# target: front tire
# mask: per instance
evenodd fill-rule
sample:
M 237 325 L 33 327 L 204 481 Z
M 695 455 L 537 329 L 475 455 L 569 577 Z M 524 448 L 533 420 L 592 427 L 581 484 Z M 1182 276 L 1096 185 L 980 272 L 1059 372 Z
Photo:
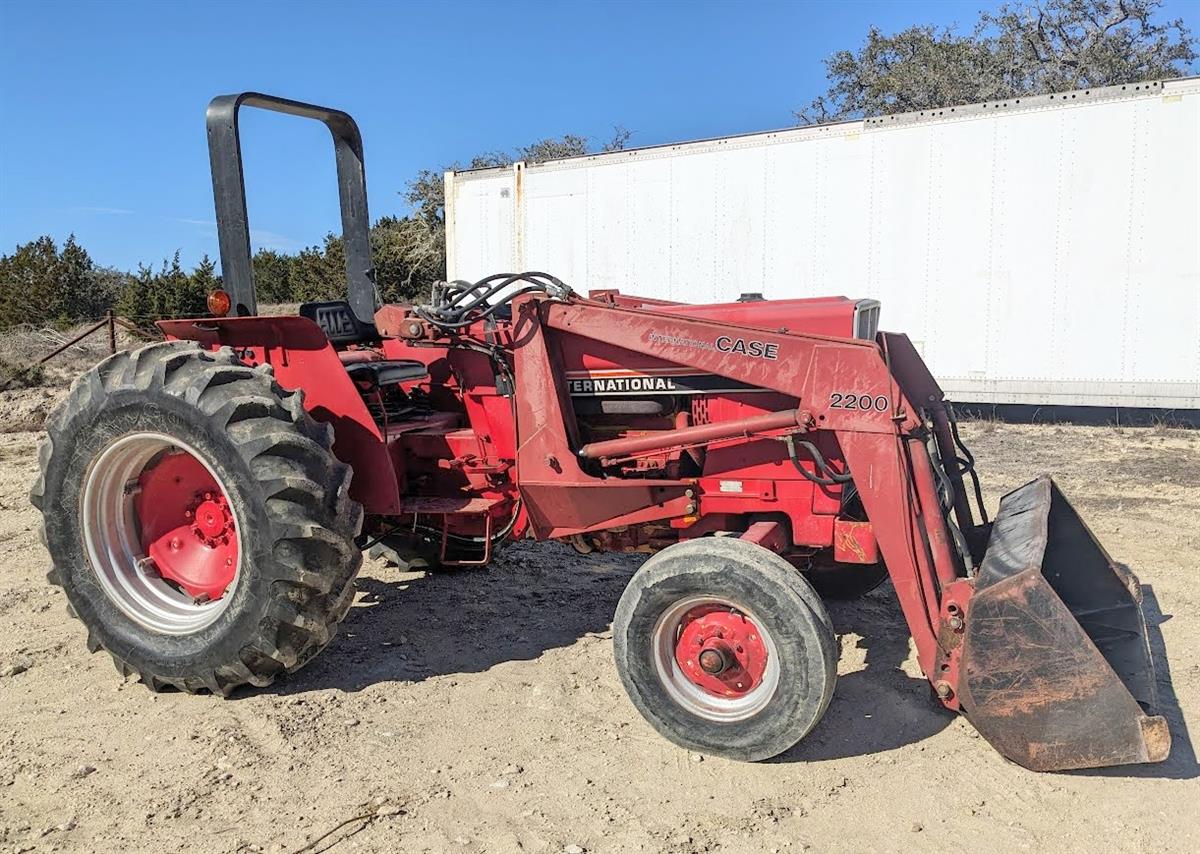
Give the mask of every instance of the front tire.
M 65 590 L 69 612 L 86 624 L 90 651 L 108 650 L 121 674 L 137 674 L 152 691 L 167 687 L 226 695 L 243 684 L 267 685 L 281 674 L 299 669 L 327 644 L 351 604 L 361 554 L 353 542 L 362 524 L 362 508 L 348 497 L 351 470 L 332 455 L 332 428 L 313 420 L 302 407 L 302 393 L 282 390 L 266 367 L 246 367 L 227 347 L 213 354 L 193 343 L 174 340 L 115 355 L 81 377 L 47 423 L 47 436 L 40 450 L 41 473 L 30 497 L 43 516 L 43 535 L 53 563 L 47 579 Z
M 786 560 L 759 546 L 736 538 L 700 538 L 673 545 L 651 557 L 632 578 L 617 607 L 613 631 L 616 664 L 623 686 L 637 709 L 662 736 L 687 749 L 742 761 L 759 761 L 778 755 L 796 744 L 816 726 L 832 698 L 837 675 L 837 646 L 831 622 L 819 596 Z

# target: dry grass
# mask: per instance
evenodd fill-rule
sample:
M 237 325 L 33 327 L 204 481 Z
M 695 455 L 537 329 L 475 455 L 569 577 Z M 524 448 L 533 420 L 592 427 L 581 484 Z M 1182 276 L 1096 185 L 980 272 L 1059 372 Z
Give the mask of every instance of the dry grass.
M 26 325 L 11 328 L 0 337 L 0 362 L 5 366 L 31 366 L 87 329 L 92 323 L 86 323 L 64 330 Z M 107 330 L 101 329 L 52 358 L 44 365 L 42 385 L 68 385 L 75 377 L 110 354 Z M 127 349 L 142 343 L 141 339 L 118 327 L 116 338 L 117 349 Z M 9 373 L 5 371 L 0 381 L 9 377 Z M 25 374 L 34 373 L 27 368 Z
M 296 316 L 299 312 L 300 303 L 261 303 L 258 307 L 258 313 L 263 316 Z
M 45 419 L 63 397 L 74 379 L 110 354 L 107 330 L 101 329 L 41 365 L 40 360 L 87 329 L 92 324 L 82 324 L 66 330 L 23 326 L 8 330 L 0 338 L 0 411 L 5 412 L 0 424 L 0 434 L 41 429 Z M 138 346 L 143 340 L 118 327 L 116 338 L 117 348 L 121 350 Z

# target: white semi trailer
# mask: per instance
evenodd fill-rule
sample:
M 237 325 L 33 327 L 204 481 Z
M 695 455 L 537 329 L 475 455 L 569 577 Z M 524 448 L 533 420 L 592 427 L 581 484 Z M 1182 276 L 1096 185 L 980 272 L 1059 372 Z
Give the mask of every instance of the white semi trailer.
M 907 331 L 953 400 L 973 403 L 1200 409 L 1200 77 L 1065 93 L 570 158 L 543 163 L 445 174 L 448 276 L 472 280 L 502 270 L 545 270 L 582 290 L 612 288 L 637 295 L 691 302 L 731 301 L 750 291 L 772 298 L 837 295 L 881 300 L 883 328 Z

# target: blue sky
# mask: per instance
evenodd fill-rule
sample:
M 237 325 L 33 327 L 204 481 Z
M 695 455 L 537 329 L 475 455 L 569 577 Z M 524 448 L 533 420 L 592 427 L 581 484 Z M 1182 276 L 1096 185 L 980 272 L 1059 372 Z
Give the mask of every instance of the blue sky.
M 0 0 L 0 252 L 46 232 L 61 240 L 73 231 L 98 262 L 128 269 L 180 250 L 186 264 L 217 251 L 203 117 L 208 99 L 224 92 L 258 90 L 345 109 L 356 117 L 363 131 L 372 217 L 406 211 L 399 192 L 417 171 L 566 132 L 603 140 L 617 123 L 635 131 L 631 144 L 644 145 L 791 125 L 791 111 L 826 89 L 822 59 L 837 49 L 858 47 L 872 23 L 889 32 L 916 23 L 971 25 L 987 0 L 904 2 L 519 2 L 81 2 Z M 288 251 L 316 243 L 339 223 L 328 133 L 316 123 L 248 110 L 243 123 L 249 205 L 256 244 Z M 1187 15 L 1199 27 L 1196 0 L 1167 0 L 1165 16 Z

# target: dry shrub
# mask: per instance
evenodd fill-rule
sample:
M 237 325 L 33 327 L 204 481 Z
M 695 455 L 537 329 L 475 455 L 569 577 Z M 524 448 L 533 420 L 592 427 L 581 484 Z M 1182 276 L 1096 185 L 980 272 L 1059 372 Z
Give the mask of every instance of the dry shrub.
M 110 354 L 107 331 L 103 328 L 57 355 L 44 364 L 39 364 L 40 360 L 88 328 L 92 324 L 81 324 L 71 329 L 63 330 L 26 325 L 12 328 L 0 334 L 0 411 L 5 412 L 0 424 L 0 432 L 15 432 L 41 429 L 46 417 L 57 405 L 74 379 Z M 127 349 L 145 342 L 118 327 L 117 336 L 117 349 Z
M 84 331 L 92 324 L 86 323 L 64 330 L 26 325 L 11 328 L 0 335 L 0 364 L 23 366 L 33 365 L 53 351 Z M 52 358 L 43 366 L 44 382 L 50 384 L 68 384 L 77 376 L 90 368 L 110 354 L 107 330 L 101 329 Z M 127 349 L 145 342 L 118 326 L 116 339 L 118 349 Z

